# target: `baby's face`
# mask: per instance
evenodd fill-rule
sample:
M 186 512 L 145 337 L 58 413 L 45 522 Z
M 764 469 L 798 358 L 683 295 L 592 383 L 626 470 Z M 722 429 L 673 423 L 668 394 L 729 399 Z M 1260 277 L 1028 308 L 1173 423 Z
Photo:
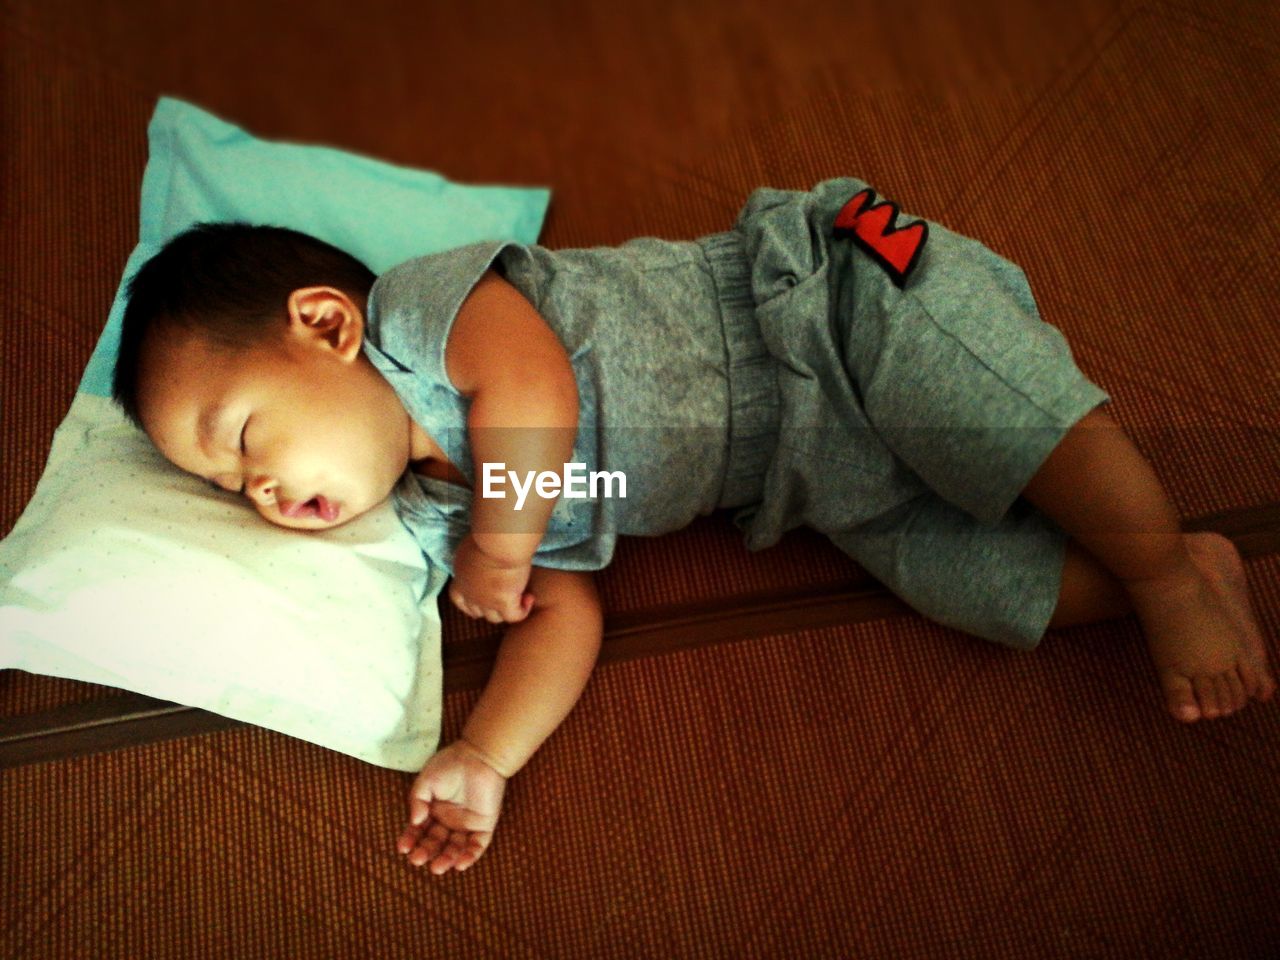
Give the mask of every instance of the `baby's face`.
M 217 347 L 201 336 L 184 331 L 165 333 L 146 346 L 140 371 L 139 407 L 146 432 L 170 462 L 229 491 L 242 492 L 265 519 L 280 526 L 308 530 L 329 528 L 348 521 L 381 503 L 390 493 L 411 459 L 413 426 L 393 390 L 359 350 L 362 321 L 354 330 L 327 323 L 310 325 L 295 315 L 280 336 L 268 344 L 238 351 Z

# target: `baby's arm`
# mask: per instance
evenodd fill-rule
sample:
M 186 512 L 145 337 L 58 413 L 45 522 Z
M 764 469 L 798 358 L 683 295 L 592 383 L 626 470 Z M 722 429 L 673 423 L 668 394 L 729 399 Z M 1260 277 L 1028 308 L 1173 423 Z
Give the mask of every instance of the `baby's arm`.
M 484 463 L 504 464 L 501 475 L 513 470 L 520 479 L 547 471 L 560 474 L 573 451 L 578 415 L 578 395 L 572 367 L 562 343 L 526 297 L 491 269 L 481 278 L 457 312 L 445 349 L 446 372 L 456 389 L 470 400 L 468 435 L 473 455 L 475 483 L 471 508 L 471 531 L 456 553 L 451 598 L 466 614 L 515 623 L 528 612 L 521 594 L 529 578 L 531 560 L 543 536 L 557 497 L 542 497 L 533 485 L 519 511 L 511 487 L 500 488 L 505 497 L 484 498 Z
M 399 839 L 398 849 L 417 867 L 429 862 L 433 873 L 467 869 L 488 847 L 498 818 L 507 779 L 520 769 L 569 713 L 586 685 L 600 648 L 603 620 L 592 574 L 533 567 L 530 584 L 538 596 L 538 604 L 525 620 L 507 627 L 489 682 L 464 726 L 461 737 L 429 759 L 410 790 L 410 824 Z

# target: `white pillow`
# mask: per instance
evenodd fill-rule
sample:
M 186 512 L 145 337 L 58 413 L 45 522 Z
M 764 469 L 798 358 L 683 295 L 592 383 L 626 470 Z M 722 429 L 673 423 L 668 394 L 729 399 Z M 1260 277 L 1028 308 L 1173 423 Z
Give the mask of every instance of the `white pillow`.
M 437 597 L 448 574 L 430 569 L 389 502 L 348 524 L 318 534 L 289 531 L 266 523 L 239 496 L 222 492 L 168 464 L 108 397 L 127 281 L 163 241 L 200 219 L 241 219 L 302 229 L 352 252 L 377 272 L 402 260 L 483 239 L 537 240 L 550 194 L 542 189 L 459 186 L 440 177 L 327 148 L 263 141 L 187 103 L 162 97 L 148 129 L 151 152 L 143 181 L 140 241 L 130 258 L 110 315 L 29 505 L 0 546 L 0 666 L 109 685 L 201 708 L 294 736 L 392 769 L 418 770 L 438 746 L 442 692 Z
M 0 548 L 0 666 L 116 686 L 254 723 L 394 769 L 417 770 L 437 746 L 440 724 L 440 623 L 435 599 L 446 576 L 439 570 L 432 576 L 389 502 L 338 528 L 308 535 L 272 526 L 248 510 L 243 500 L 173 468 L 112 401 L 81 392 L 55 435 L 47 466 L 32 501 Z

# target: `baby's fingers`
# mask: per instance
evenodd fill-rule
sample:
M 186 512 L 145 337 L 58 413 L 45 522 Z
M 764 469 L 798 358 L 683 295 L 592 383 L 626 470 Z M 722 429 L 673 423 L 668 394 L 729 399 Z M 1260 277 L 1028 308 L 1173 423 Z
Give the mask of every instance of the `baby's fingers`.
M 402 853 L 407 853 L 409 862 L 413 865 L 419 867 L 440 856 L 446 849 L 450 834 L 448 829 L 438 824 L 434 824 L 427 829 L 421 832 L 414 842 L 407 844 L 402 836 L 399 848 Z
M 429 869 L 431 873 L 438 876 L 443 874 L 456 865 L 463 852 L 462 848 L 452 845 L 445 845 L 439 855 L 434 858 L 430 864 Z
M 443 874 L 471 849 L 470 835 L 457 831 L 452 831 L 436 821 L 427 829 L 419 831 L 415 839 L 402 837 L 399 846 L 400 852 L 408 854 L 409 862 L 417 868 L 430 863 L 430 871 L 437 875 Z
M 450 587 L 448 594 L 451 601 L 458 609 L 466 615 L 475 619 L 481 618 L 484 615 L 478 606 L 467 601 L 456 587 Z
M 431 872 L 439 876 L 452 868 L 461 872 L 473 865 L 486 849 L 489 835 L 484 835 L 484 840 L 479 839 L 480 835 L 455 832 L 450 837 L 442 852 L 431 864 Z
M 408 827 L 401 835 L 397 841 L 397 850 L 400 854 L 407 855 L 412 853 L 418 845 L 423 836 L 424 832 L 423 828 L 415 827 Z
M 504 618 L 500 612 L 494 609 L 486 609 L 480 605 L 476 604 L 466 604 L 459 607 L 465 614 L 474 619 L 482 619 L 492 624 L 499 624 L 504 622 Z
M 426 822 L 430 814 L 430 797 L 422 798 L 412 795 L 410 797 L 410 824 L 414 826 L 420 826 Z
M 405 855 L 413 866 L 420 867 L 430 863 L 431 873 L 441 875 L 452 868 L 461 872 L 472 866 L 487 849 L 492 837 L 492 831 L 477 831 L 451 830 L 440 823 L 434 821 L 428 826 L 411 826 L 406 828 L 396 843 L 398 852 Z
M 506 613 L 503 618 L 504 622 L 511 623 L 518 623 L 527 618 L 534 605 L 534 597 L 532 593 L 525 591 L 520 597 L 517 605 L 509 605 Z
M 397 851 L 402 854 L 408 854 L 414 847 L 420 834 L 420 829 L 413 827 L 407 827 L 397 841 Z

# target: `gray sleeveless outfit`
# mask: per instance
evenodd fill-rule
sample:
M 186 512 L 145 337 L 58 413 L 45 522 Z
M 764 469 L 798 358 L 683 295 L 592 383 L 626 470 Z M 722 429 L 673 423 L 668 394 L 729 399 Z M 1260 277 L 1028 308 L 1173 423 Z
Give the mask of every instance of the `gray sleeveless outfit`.
M 1018 494 L 1073 423 L 1110 397 L 1080 372 L 1060 331 L 1040 319 L 1022 270 L 979 243 L 927 221 L 914 222 L 854 178 L 839 178 L 806 192 L 760 189 L 751 194 L 732 230 L 687 242 L 643 238 L 610 248 L 558 250 L 494 240 L 404 262 L 378 277 L 369 296 L 365 353 L 391 384 L 413 418 L 479 490 L 466 429 L 467 403 L 444 374 L 444 346 L 456 311 L 487 268 L 497 270 L 530 300 L 567 350 L 581 400 L 573 460 L 591 471 L 623 471 L 627 497 L 559 498 L 533 563 L 558 569 L 595 570 L 609 564 L 618 536 L 668 533 L 717 508 L 730 508 L 750 550 L 765 550 L 798 524 L 817 528 L 917 611 L 941 623 L 1016 648 L 1036 646 L 1057 603 L 1067 535 Z M 469 528 L 471 489 L 408 472 L 394 491 L 398 511 L 430 562 L 452 571 L 452 555 Z

